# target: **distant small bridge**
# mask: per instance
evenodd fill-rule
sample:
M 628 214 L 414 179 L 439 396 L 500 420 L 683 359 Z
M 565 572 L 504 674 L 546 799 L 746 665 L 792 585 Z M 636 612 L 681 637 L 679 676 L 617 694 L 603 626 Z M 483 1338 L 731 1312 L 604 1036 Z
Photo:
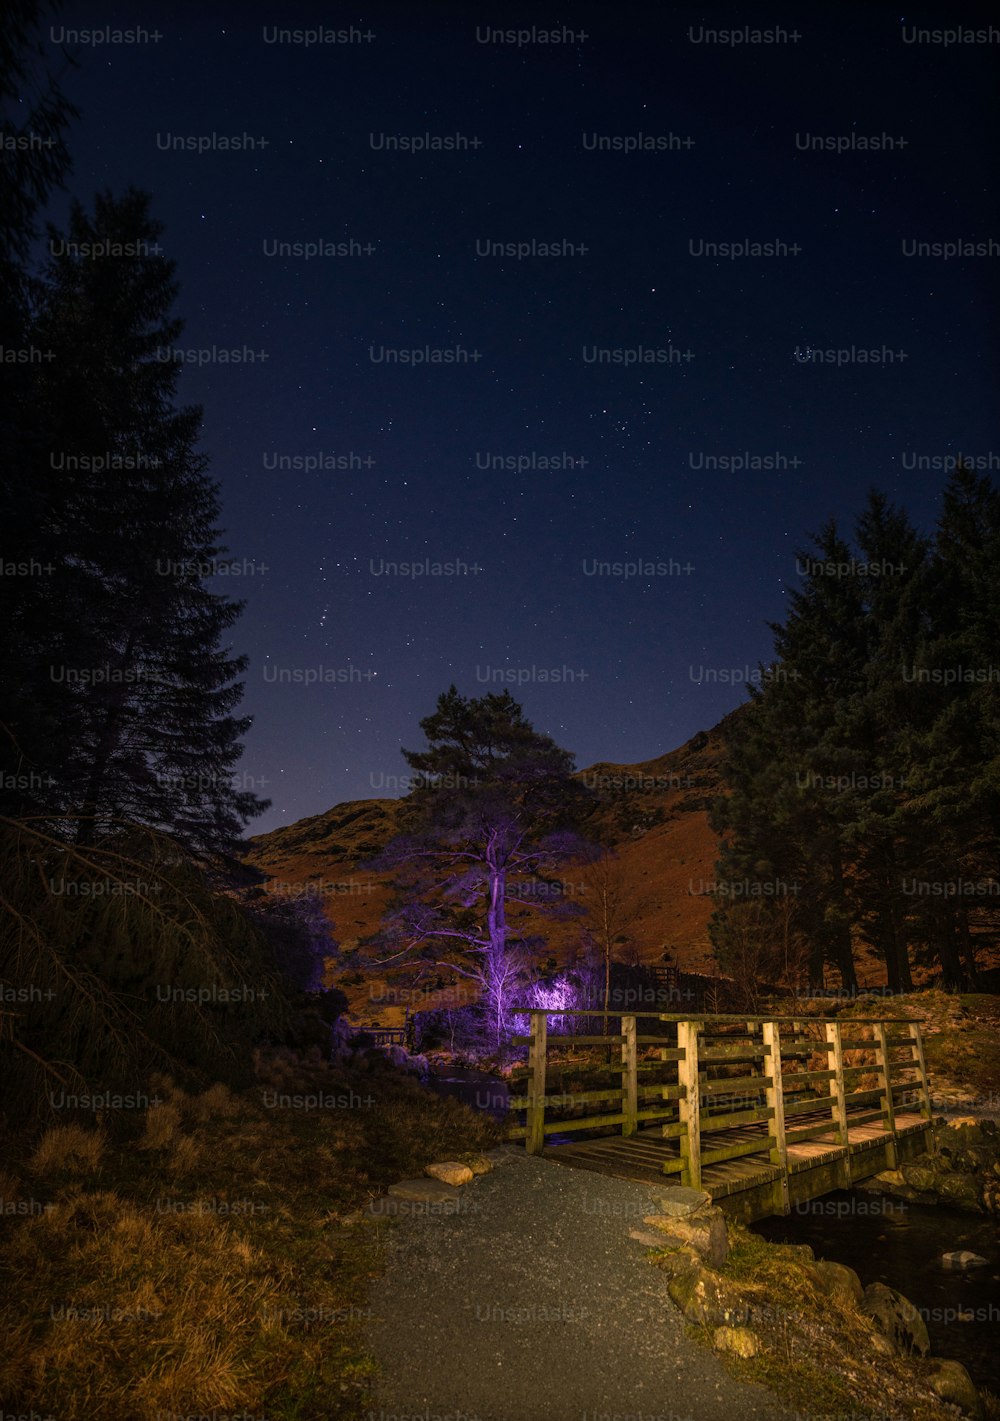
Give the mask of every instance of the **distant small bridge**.
M 747 1220 L 789 1211 L 790 1207 L 898 1165 L 925 1150 L 931 1107 L 919 1018 L 684 1016 L 654 1012 L 614 1015 L 622 1029 L 614 1034 L 548 1033 L 547 1022 L 551 1017 L 603 1018 L 603 1012 L 524 1009 L 516 1014 L 530 1017 L 530 1033 L 513 1039 L 528 1048 L 528 1065 L 515 1069 L 511 1081 L 527 1080 L 526 1093 L 510 1096 L 510 1110 L 525 1121 L 508 1127 L 507 1138 L 525 1140 L 527 1150 L 559 1163 L 621 1177 L 663 1183 L 665 1176 L 705 1190 L 730 1213 Z M 622 1078 L 608 1087 L 552 1091 L 553 1076 L 579 1074 L 583 1049 L 603 1048 L 604 1064 L 591 1062 L 590 1071 Z
M 371 1037 L 374 1045 L 378 1047 L 389 1045 L 398 1045 L 406 1047 L 406 1027 L 400 1027 L 390 1028 L 368 1027 L 359 1029 L 361 1034 Z

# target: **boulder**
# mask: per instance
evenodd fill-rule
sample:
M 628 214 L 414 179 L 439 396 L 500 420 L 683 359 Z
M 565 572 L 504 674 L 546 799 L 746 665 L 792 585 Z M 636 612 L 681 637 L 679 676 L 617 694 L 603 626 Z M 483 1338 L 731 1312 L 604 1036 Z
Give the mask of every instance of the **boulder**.
M 987 1265 L 988 1260 L 982 1256 L 967 1250 L 960 1250 L 946 1253 L 941 1256 L 942 1267 L 950 1271 L 965 1271 Z
M 705 1191 L 684 1186 L 674 1186 L 656 1194 L 656 1202 L 662 1214 L 672 1217 L 684 1217 L 711 1205 L 711 1196 Z
M 981 1190 L 978 1179 L 974 1175 L 961 1173 L 950 1173 L 942 1176 L 938 1181 L 937 1188 L 942 1201 L 964 1209 L 979 1211 L 981 1207 Z
M 672 1275 L 668 1285 L 669 1295 L 689 1322 L 713 1329 L 720 1326 L 741 1326 L 746 1320 L 748 1305 L 736 1286 L 720 1275 L 703 1266 L 686 1268 Z
M 465 1162 L 475 1177 L 487 1174 L 493 1169 L 493 1165 L 490 1159 L 484 1154 L 467 1157 Z
M 657 1214 L 645 1216 L 643 1222 L 654 1227 L 664 1235 L 660 1247 L 675 1247 L 688 1246 L 694 1248 L 712 1268 L 721 1268 L 726 1261 L 729 1245 L 725 1217 L 718 1207 L 711 1206 L 702 1208 L 691 1214 L 680 1216 Z
M 912 1303 L 896 1290 L 880 1282 L 869 1284 L 864 1291 L 860 1310 L 872 1319 L 876 1327 L 892 1344 L 899 1355 L 914 1351 L 925 1357 L 930 1349 L 929 1335 L 923 1317 Z
M 832 1261 L 821 1260 L 813 1264 L 811 1271 L 817 1277 L 820 1288 L 828 1296 L 839 1304 L 855 1306 L 860 1305 L 863 1295 L 863 1288 L 857 1273 L 849 1267 Z
M 923 1192 L 934 1192 L 937 1187 L 938 1176 L 934 1168 L 924 1163 L 914 1162 L 903 1166 L 902 1173 L 907 1184 L 916 1189 Z
M 933 1369 L 929 1378 L 930 1385 L 940 1399 L 947 1404 L 956 1406 L 964 1414 L 977 1418 L 982 1415 L 982 1407 L 977 1390 L 964 1366 L 957 1361 L 934 1358 L 929 1359 Z
M 740 1326 L 733 1327 L 724 1325 L 716 1328 L 713 1337 L 714 1346 L 718 1349 L 743 1358 L 752 1358 L 760 1352 L 760 1341 L 750 1329 Z
M 425 1169 L 425 1176 L 451 1186 L 461 1186 L 471 1182 L 474 1177 L 472 1169 L 467 1165 L 457 1161 L 445 1161 L 428 1165 Z

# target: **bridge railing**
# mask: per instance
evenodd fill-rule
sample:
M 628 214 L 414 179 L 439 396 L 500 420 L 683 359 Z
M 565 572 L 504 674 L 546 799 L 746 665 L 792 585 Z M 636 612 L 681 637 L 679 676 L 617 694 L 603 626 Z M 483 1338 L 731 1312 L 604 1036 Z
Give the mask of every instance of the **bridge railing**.
M 510 1096 L 510 1111 L 525 1122 L 510 1125 L 508 1139 L 524 1139 L 529 1153 L 541 1152 L 547 1138 L 620 1127 L 622 1136 L 636 1136 L 640 1126 L 658 1124 L 661 1137 L 677 1144 L 659 1165 L 666 1173 L 678 1173 L 683 1183 L 699 1186 L 703 1168 L 758 1154 L 787 1174 L 788 1147 L 820 1138 L 847 1147 L 849 1128 L 878 1122 L 892 1141 L 888 1160 L 895 1165 L 895 1116 L 900 1110 L 930 1118 L 931 1108 L 919 1018 L 684 1016 L 654 1012 L 614 1015 L 620 1031 L 603 1033 L 547 1032 L 548 1017 L 603 1018 L 603 1011 L 523 1009 L 531 1030 L 513 1040 L 527 1049 L 527 1065 L 514 1071 L 511 1084 L 526 1080 L 526 1091 Z M 580 1057 L 599 1048 L 605 1060 L 587 1065 Z M 587 1076 L 611 1078 L 598 1085 Z

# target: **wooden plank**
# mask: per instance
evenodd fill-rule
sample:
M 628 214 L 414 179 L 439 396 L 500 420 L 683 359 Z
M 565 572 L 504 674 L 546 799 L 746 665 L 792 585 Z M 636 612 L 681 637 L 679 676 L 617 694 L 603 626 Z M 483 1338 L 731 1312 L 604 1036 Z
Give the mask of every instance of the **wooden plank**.
M 544 1134 L 557 1133 L 571 1134 L 584 1130 L 613 1125 L 620 1125 L 626 1118 L 624 1112 L 610 1113 L 586 1117 L 557 1120 L 546 1120 L 543 1127 Z
M 624 1040 L 624 1034 L 602 1035 L 592 1035 L 560 1034 L 551 1037 L 549 1043 L 550 1047 L 555 1046 L 600 1045 L 612 1045 L 620 1043 Z
M 622 1030 L 623 1038 L 621 1050 L 622 1064 L 624 1068 L 622 1106 L 623 1113 L 625 1117 L 622 1124 L 622 1135 L 626 1137 L 634 1135 L 637 1130 L 638 1097 L 637 1092 L 637 1063 L 636 1020 L 634 1016 L 623 1016 L 622 1021 Z
M 836 1069 L 826 1069 L 804 1072 L 785 1073 L 783 1077 L 783 1084 L 785 1092 L 796 1089 L 800 1083 L 819 1081 L 827 1081 L 836 1077 Z
M 716 1162 L 729 1160 L 756 1153 L 770 1154 L 769 1136 L 761 1135 L 755 1140 L 717 1148 L 702 1153 L 701 1162 L 703 1167 Z
M 622 1087 L 610 1087 L 602 1090 L 559 1093 L 543 1096 L 540 1103 L 547 1107 L 570 1107 L 575 1104 L 591 1104 L 610 1099 L 620 1099 L 622 1095 Z M 521 1111 L 529 1108 L 534 1101 L 533 1094 L 508 1096 L 508 1109 Z
M 836 1126 L 830 1119 L 813 1125 L 787 1130 L 787 1141 L 789 1149 L 795 1144 L 805 1140 L 813 1139 L 825 1135 L 832 1136 L 831 1144 L 837 1145 L 841 1143 L 836 1138 Z
M 766 1104 L 753 1109 L 717 1114 L 701 1112 L 701 1126 L 703 1138 L 708 1133 L 768 1120 L 774 1116 L 774 1109 Z
M 767 1088 L 771 1077 L 759 1076 L 720 1078 L 702 1081 L 701 1086 L 701 1096 L 707 1096 L 732 1092 L 736 1094 L 762 1094 Z
M 824 1112 L 829 1119 L 832 1109 L 829 1096 L 821 1096 L 817 1095 L 804 1100 L 791 1102 L 785 1101 L 784 1111 L 786 1118 Z
M 685 1052 L 684 1060 L 678 1063 L 678 1082 L 683 1088 L 683 1094 L 678 1100 L 680 1119 L 685 1127 L 685 1133 L 680 1137 L 682 1174 L 683 1183 L 698 1189 L 701 1183 L 700 1098 L 699 1086 L 698 1037 L 699 1023 L 695 1021 L 680 1021 L 678 1025 L 678 1044 Z
M 763 1042 L 770 1056 L 771 1064 L 771 1075 L 768 1079 L 766 1099 L 768 1109 L 773 1116 L 773 1134 L 769 1156 L 770 1162 L 778 1166 L 781 1172 L 776 1184 L 774 1203 L 784 1213 L 788 1213 L 789 1206 L 787 1144 L 780 1027 L 777 1022 L 764 1022 L 761 1027 Z
M 526 1121 L 526 1149 L 529 1154 L 537 1154 L 541 1152 L 544 1142 L 545 1124 L 544 1120 L 545 1100 L 547 1020 L 544 1013 L 531 1012 L 532 1034 L 529 1049 L 529 1065 L 532 1087 L 529 1094 L 535 1098 Z
M 735 1044 L 731 1046 L 715 1046 L 700 1052 L 700 1059 L 703 1064 L 722 1063 L 730 1063 L 734 1061 L 746 1061 L 762 1058 L 767 1054 L 765 1050 L 748 1045 Z

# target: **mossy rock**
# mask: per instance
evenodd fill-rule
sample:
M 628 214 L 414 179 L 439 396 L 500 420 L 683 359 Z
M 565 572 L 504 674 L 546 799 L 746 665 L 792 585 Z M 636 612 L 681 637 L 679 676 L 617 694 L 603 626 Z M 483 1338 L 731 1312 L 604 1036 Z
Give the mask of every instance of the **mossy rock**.
M 931 1386 L 940 1399 L 947 1404 L 957 1406 L 963 1414 L 978 1418 L 982 1416 L 982 1405 L 976 1388 L 964 1366 L 959 1362 L 946 1359 L 930 1358 L 933 1370 L 929 1380 Z
M 675 1274 L 670 1280 L 668 1286 L 669 1295 L 689 1322 L 711 1329 L 723 1326 L 741 1326 L 746 1320 L 748 1305 L 737 1287 L 709 1268 L 689 1268 Z

